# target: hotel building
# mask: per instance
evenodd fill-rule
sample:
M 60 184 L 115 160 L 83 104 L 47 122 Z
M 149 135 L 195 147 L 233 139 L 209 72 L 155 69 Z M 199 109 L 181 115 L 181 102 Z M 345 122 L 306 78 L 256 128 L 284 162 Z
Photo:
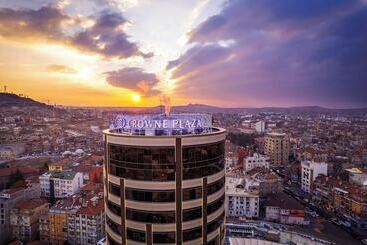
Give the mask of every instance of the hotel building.
M 225 191 L 224 153 L 225 129 L 202 125 L 202 115 L 193 114 L 191 118 L 199 118 L 195 124 L 194 120 L 190 121 L 191 115 L 183 114 L 168 116 L 158 116 L 151 119 L 145 119 L 145 128 L 139 126 L 144 126 L 138 119 L 130 119 L 122 124 L 131 126 L 130 130 L 112 129 L 104 130 L 105 154 L 105 187 L 106 223 L 107 244 L 222 244 L 224 236 L 224 221 L 225 213 L 224 209 Z

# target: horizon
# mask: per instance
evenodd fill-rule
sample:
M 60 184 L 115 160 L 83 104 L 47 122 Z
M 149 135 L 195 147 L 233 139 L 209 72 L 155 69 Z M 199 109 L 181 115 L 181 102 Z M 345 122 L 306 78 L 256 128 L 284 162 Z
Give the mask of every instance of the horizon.
M 83 0 L 75 2 L 66 0 L 14 1 L 0 1 L 0 61 L 1 91 L 11 91 L 17 94 L 23 94 L 45 103 L 67 106 L 92 107 L 156 107 L 163 98 L 169 97 L 173 106 L 200 104 L 224 108 L 309 107 L 317 106 L 332 109 L 358 109 L 367 107 L 367 61 L 365 57 L 367 36 L 362 24 L 367 22 L 367 4 L 366 0 L 335 1 L 331 0 L 319 1 L 299 0 L 296 4 L 291 0 L 285 0 L 270 4 L 269 0 L 253 1 L 227 0 L 209 0 L 167 1 L 133 0 L 126 1 L 112 0 L 91 1 Z
M 189 104 L 185 104 L 171 105 L 171 107 L 176 107 L 199 106 L 204 106 L 216 108 L 221 109 L 273 109 L 271 108 L 280 109 L 284 109 L 307 108 L 317 108 L 331 110 L 362 110 L 367 109 L 367 107 L 359 107 L 341 108 L 337 108 L 325 107 L 317 105 L 292 106 L 286 106 L 282 107 L 282 106 L 277 107 L 275 106 L 253 107 L 247 107 L 243 106 L 235 107 L 228 107 L 217 105 L 203 104 L 191 103 L 187 103 Z M 10 94 L 29 99 L 52 106 L 59 106 L 69 108 L 125 108 L 132 108 L 136 109 L 153 108 L 163 107 L 166 105 L 162 104 L 160 104 L 149 106 L 151 105 L 143 106 L 136 106 L 132 105 L 128 106 L 98 106 L 80 105 L 76 105 L 50 104 L 46 103 L 48 102 L 39 101 L 34 98 L 32 98 L 22 94 L 17 94 L 9 92 L 3 93 L 5 92 L 0 92 L 0 94 Z

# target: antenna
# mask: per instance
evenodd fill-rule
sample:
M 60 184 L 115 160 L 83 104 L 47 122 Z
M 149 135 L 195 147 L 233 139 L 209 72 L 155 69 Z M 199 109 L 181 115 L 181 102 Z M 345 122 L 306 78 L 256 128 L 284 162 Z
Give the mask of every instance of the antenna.
M 160 97 L 160 102 L 159 106 L 160 110 L 160 113 L 163 114 L 163 99 L 164 98 Z
M 170 115 L 171 105 L 170 101 L 170 97 L 166 96 L 163 96 L 164 110 L 164 112 L 166 116 Z

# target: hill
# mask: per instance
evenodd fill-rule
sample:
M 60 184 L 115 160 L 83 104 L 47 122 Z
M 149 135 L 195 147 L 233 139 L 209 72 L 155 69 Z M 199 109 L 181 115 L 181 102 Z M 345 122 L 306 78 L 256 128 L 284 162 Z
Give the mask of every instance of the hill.
M 35 107 L 33 106 L 40 107 L 47 107 L 49 106 L 45 104 L 34 100 L 29 98 L 23 97 L 15 94 L 9 93 L 0 93 L 0 107 L 11 107 L 15 106 L 22 107 Z

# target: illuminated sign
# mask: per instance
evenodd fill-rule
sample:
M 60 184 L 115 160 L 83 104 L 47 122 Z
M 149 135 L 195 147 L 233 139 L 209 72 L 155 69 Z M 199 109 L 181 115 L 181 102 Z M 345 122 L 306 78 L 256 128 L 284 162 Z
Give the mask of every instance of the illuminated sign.
M 143 130 L 149 132 L 154 132 L 158 130 L 164 130 L 166 135 L 175 134 L 180 134 L 180 132 L 187 133 L 191 133 L 206 132 L 211 130 L 212 124 L 212 119 L 211 115 L 205 114 L 172 114 L 167 116 L 165 115 L 126 115 L 118 114 L 113 120 L 111 124 L 110 129 L 115 130 L 119 130 L 125 132 L 134 132 L 138 130 Z

